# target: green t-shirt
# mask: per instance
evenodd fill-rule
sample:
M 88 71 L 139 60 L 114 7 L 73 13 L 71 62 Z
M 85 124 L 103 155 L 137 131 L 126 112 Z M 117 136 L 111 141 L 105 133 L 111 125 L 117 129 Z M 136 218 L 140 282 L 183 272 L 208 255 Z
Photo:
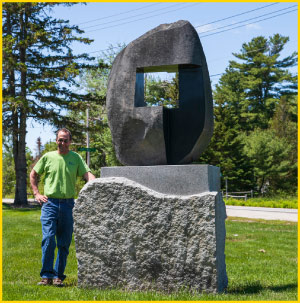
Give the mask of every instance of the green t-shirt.
M 75 198 L 75 185 L 77 176 L 82 176 L 90 170 L 80 155 L 70 150 L 66 155 L 60 154 L 56 151 L 52 151 L 45 154 L 37 163 L 33 168 L 39 175 L 45 173 L 44 195 L 50 198 L 62 198 L 60 199 Z

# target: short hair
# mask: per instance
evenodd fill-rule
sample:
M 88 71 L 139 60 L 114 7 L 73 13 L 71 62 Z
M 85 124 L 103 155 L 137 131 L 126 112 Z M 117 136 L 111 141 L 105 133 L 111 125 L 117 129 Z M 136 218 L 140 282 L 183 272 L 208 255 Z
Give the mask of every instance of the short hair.
M 67 129 L 65 128 L 63 128 L 59 129 L 56 133 L 56 140 L 58 137 L 59 132 L 62 132 L 70 134 L 69 135 L 69 139 L 72 140 L 72 136 L 71 132 Z

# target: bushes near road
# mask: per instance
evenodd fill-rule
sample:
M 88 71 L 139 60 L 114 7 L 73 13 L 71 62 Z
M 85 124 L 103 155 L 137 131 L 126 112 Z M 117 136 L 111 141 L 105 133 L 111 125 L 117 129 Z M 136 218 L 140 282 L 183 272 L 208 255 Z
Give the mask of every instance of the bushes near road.
M 230 198 L 226 199 L 224 196 L 224 200 L 226 205 L 241 206 L 263 207 L 274 208 L 286 208 L 297 209 L 298 207 L 298 201 L 297 197 L 285 197 L 287 198 L 278 197 L 262 198 L 264 197 L 258 198 L 251 198 L 246 201 L 242 199 L 238 199 Z

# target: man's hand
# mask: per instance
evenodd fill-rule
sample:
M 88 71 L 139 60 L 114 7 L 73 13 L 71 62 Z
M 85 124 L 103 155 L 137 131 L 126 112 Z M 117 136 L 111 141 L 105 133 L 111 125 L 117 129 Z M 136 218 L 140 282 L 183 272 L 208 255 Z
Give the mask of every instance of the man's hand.
M 36 193 L 35 195 L 35 199 L 41 206 L 44 202 L 45 204 L 48 200 L 48 197 L 44 195 L 39 194 L 41 193 Z
M 38 184 L 37 179 L 38 175 L 33 168 L 30 174 L 30 179 L 31 187 L 32 187 L 35 198 L 36 201 L 41 205 L 46 202 L 48 201 L 48 197 L 44 195 L 41 195 L 38 190 Z
M 86 172 L 83 177 L 84 177 L 84 179 L 88 182 L 96 178 L 95 177 L 91 172 Z

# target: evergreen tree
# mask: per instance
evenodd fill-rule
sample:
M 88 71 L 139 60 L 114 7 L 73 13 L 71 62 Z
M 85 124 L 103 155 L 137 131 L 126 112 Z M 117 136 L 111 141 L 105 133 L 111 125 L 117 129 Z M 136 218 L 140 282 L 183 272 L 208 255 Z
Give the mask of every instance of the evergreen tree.
M 296 122 L 295 107 L 291 105 L 297 93 L 297 77 L 292 75 L 287 69 L 296 64 L 297 58 L 296 52 L 280 60 L 280 54 L 289 38 L 276 34 L 268 39 L 260 36 L 252 39 L 249 43 L 243 43 L 241 52 L 233 55 L 242 62 L 230 61 L 228 67 L 214 90 L 214 112 L 215 120 L 214 133 L 209 147 L 200 158 L 200 162 L 216 165 L 221 167 L 223 177 L 228 177 L 229 191 L 248 190 L 257 186 L 260 190 L 268 181 L 269 189 L 273 190 L 277 187 L 283 189 L 283 184 L 293 184 L 295 180 L 295 170 L 296 158 L 292 151 L 296 151 L 295 138 L 295 132 L 286 130 L 295 130 L 295 126 L 284 118 L 291 117 Z M 268 156 L 267 164 L 265 169 L 262 163 L 256 163 L 256 159 L 260 161 Z M 289 139 L 285 138 L 285 144 L 283 144 L 283 137 L 278 136 L 280 132 L 284 134 L 290 133 Z M 260 135 L 265 135 L 265 150 L 259 149 L 263 137 Z M 293 161 L 289 162 L 290 171 L 283 158 L 287 155 Z M 281 155 L 276 158 L 270 151 L 273 147 Z M 280 142 L 276 145 L 273 140 L 269 142 L 270 134 Z M 284 105 L 280 98 L 284 95 L 288 96 Z M 269 129 L 270 123 L 276 130 L 261 131 Z M 272 167 L 278 161 L 278 170 Z M 251 147 L 250 140 L 257 142 Z M 290 112 L 286 109 L 291 106 Z M 256 133 L 251 136 L 254 129 Z M 284 126 L 280 125 L 285 120 Z M 274 164 L 270 164 L 273 158 Z M 289 148 L 293 146 L 294 150 Z
M 271 184 L 274 189 L 282 190 L 286 192 L 291 192 L 295 193 L 297 191 L 298 155 L 298 131 L 297 120 L 298 116 L 297 101 L 297 96 L 282 96 L 279 102 L 276 106 L 275 112 L 273 118 L 271 119 L 269 129 L 279 141 L 284 141 L 287 154 L 287 160 L 289 160 L 289 165 L 286 173 L 283 178 L 281 177 L 271 179 Z
M 223 99 L 219 99 L 217 95 L 215 95 L 214 118 L 214 131 L 213 136 L 209 145 L 202 155 L 200 156 L 199 161 L 201 163 L 213 165 L 220 167 L 222 176 L 222 184 L 221 186 L 224 190 L 225 184 L 225 178 L 227 178 L 228 184 L 228 191 L 242 191 L 251 190 L 253 187 L 253 182 L 252 167 L 247 156 L 244 152 L 243 147 L 243 143 L 240 137 L 240 128 L 237 117 L 232 109 L 227 106 Z
M 250 131 L 256 128 L 260 128 L 264 129 L 268 128 L 269 120 L 273 117 L 277 103 L 282 95 L 293 94 L 297 94 L 297 77 L 292 75 L 287 69 L 297 64 L 297 54 L 296 52 L 282 59 L 278 58 L 289 38 L 276 34 L 268 39 L 262 36 L 253 38 L 249 43 L 244 43 L 239 53 L 232 54 L 241 61 L 230 61 L 229 65 L 216 88 L 217 92 L 225 97 L 228 105 L 234 109 L 239 118 L 239 122 L 243 130 Z
M 74 88 L 78 86 L 76 79 L 81 68 L 88 68 L 88 64 L 78 63 L 92 59 L 86 54 L 74 55 L 70 45 L 74 42 L 89 44 L 93 41 L 80 36 L 83 32 L 76 26 L 70 26 L 67 21 L 53 18 L 49 13 L 55 5 L 72 5 L 76 3 L 19 2 L 4 2 L 3 7 L 3 128 L 5 134 L 13 134 L 13 152 L 16 175 L 15 205 L 27 204 L 26 182 L 27 172 L 25 146 L 26 148 L 26 122 L 29 117 L 37 121 L 46 122 L 59 127 L 64 126 L 68 127 L 76 125 L 76 120 L 68 119 L 64 116 L 64 110 L 81 107 L 86 96 L 74 93 Z
M 249 135 L 244 138 L 245 145 L 244 146 L 244 151 L 248 156 L 253 166 L 253 171 L 257 186 L 257 190 L 260 192 L 275 192 L 280 189 L 287 190 L 295 190 L 295 186 L 289 189 L 285 189 L 286 180 L 291 168 L 293 165 L 291 160 L 288 156 L 292 147 L 287 141 L 286 139 L 277 137 L 272 130 L 262 130 L 256 129 Z

